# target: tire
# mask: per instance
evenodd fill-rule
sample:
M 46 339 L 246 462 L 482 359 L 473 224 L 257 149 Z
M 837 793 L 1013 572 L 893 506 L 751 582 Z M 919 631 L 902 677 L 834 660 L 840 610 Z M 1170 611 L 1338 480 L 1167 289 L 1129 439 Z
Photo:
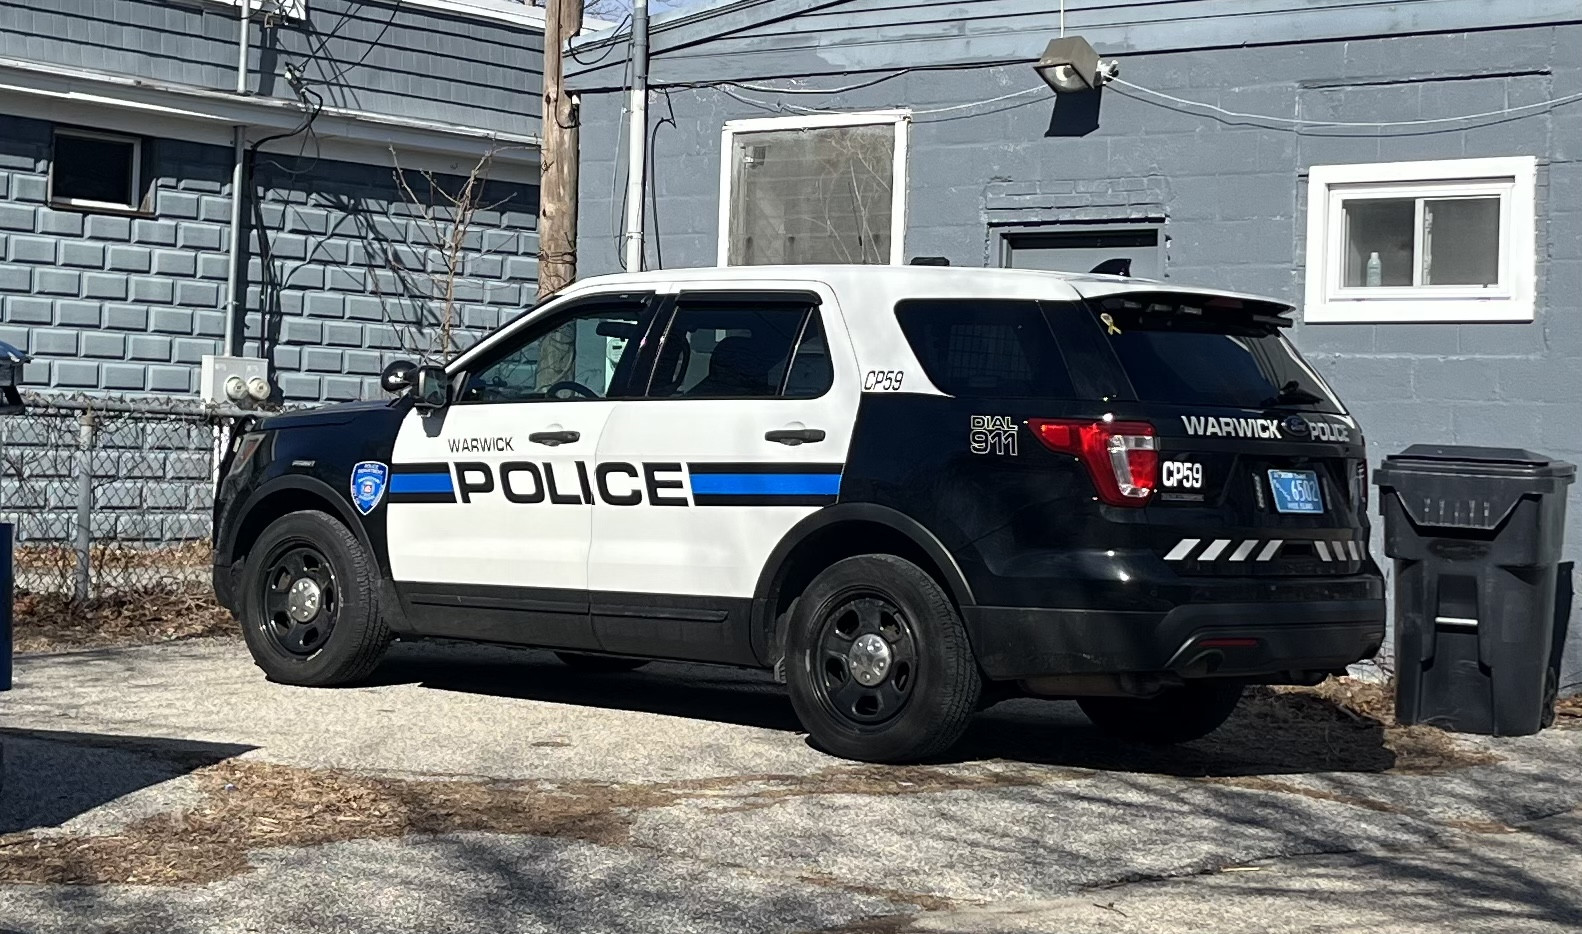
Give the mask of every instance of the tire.
M 380 615 L 375 587 L 378 571 L 359 541 L 341 522 L 319 511 L 300 511 L 282 516 L 267 527 L 250 550 L 241 576 L 240 617 L 244 637 L 255 662 L 273 681 L 302 686 L 337 686 L 360 682 L 377 666 L 392 637 Z M 299 588 L 317 597 L 312 601 Z
M 914 564 L 890 555 L 866 555 L 841 560 L 817 575 L 798 600 L 787 633 L 786 673 L 790 697 L 797 716 L 815 744 L 834 755 L 855 760 L 884 763 L 916 762 L 941 755 L 957 743 L 971 720 L 982 691 L 982 680 L 959 613 L 939 584 Z
M 591 673 L 621 673 L 635 670 L 647 665 L 649 660 L 566 652 L 555 652 L 556 657 L 565 665 L 577 671 Z
M 1244 685 L 1239 681 L 1210 679 L 1189 682 L 1182 686 L 1167 688 L 1150 698 L 1087 697 L 1078 699 L 1079 706 L 1092 723 L 1105 733 L 1124 740 L 1155 745 L 1170 745 L 1198 739 L 1214 731 L 1228 719 L 1242 696 Z

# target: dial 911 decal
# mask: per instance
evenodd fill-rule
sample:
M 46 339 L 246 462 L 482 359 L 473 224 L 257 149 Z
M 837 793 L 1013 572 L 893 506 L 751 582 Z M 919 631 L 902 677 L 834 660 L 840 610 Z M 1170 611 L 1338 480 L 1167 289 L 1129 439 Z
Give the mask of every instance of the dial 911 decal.
M 1018 455 L 1018 426 L 1015 420 L 1006 416 L 972 415 L 970 421 L 969 443 L 972 454 L 997 454 L 1013 456 Z

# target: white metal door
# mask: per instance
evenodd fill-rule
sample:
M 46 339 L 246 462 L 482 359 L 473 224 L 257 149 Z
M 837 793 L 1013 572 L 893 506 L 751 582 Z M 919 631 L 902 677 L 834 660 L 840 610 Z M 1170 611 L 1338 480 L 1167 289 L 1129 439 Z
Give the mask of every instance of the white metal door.
M 579 591 L 587 590 L 596 452 L 602 430 L 616 403 L 608 397 L 626 392 L 635 371 L 640 336 L 651 312 L 650 294 L 581 297 L 500 337 L 459 361 L 458 400 L 434 414 L 409 413 L 398 436 L 391 466 L 388 524 L 390 565 L 394 579 L 460 585 L 493 585 Z
M 768 554 L 798 521 L 835 500 L 855 418 L 859 383 L 855 359 L 834 296 L 821 286 L 734 282 L 732 293 L 681 292 L 661 345 L 648 398 L 616 401 L 597 450 L 601 468 L 628 463 L 642 470 L 642 497 L 630 496 L 622 506 L 602 494 L 594 507 L 589 582 L 591 591 L 749 598 Z M 787 341 L 781 325 L 803 321 Z M 762 369 L 766 384 L 761 390 L 752 388 Z M 677 351 L 688 337 L 686 360 Z
M 488 404 L 456 404 L 431 416 L 409 413 L 394 447 L 388 511 L 389 553 L 394 580 L 586 590 L 591 520 L 588 466 L 614 402 L 581 400 Z

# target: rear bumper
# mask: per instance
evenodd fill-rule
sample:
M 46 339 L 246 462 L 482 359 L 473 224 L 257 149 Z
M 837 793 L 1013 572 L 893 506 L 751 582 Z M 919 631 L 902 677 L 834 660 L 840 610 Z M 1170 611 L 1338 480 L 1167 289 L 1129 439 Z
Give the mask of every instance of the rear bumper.
M 976 656 L 989 678 L 1005 680 L 1064 674 L 1172 672 L 1186 676 L 1259 677 L 1291 671 L 1331 671 L 1373 656 L 1384 639 L 1386 607 L 1382 598 L 1325 601 L 1185 604 L 1163 613 L 1126 611 L 979 606 L 963 608 Z

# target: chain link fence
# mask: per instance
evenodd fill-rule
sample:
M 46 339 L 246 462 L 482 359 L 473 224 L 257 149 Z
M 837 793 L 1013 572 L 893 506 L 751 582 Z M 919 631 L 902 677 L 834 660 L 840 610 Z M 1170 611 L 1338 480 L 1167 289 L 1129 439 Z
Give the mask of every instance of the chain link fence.
M 240 412 L 202 406 L 192 401 L 29 394 L 25 413 L 0 417 L 0 521 L 13 522 L 16 536 L 16 586 L 19 592 L 53 598 L 66 597 L 74 604 L 166 594 L 201 594 L 208 590 L 215 465 Z

